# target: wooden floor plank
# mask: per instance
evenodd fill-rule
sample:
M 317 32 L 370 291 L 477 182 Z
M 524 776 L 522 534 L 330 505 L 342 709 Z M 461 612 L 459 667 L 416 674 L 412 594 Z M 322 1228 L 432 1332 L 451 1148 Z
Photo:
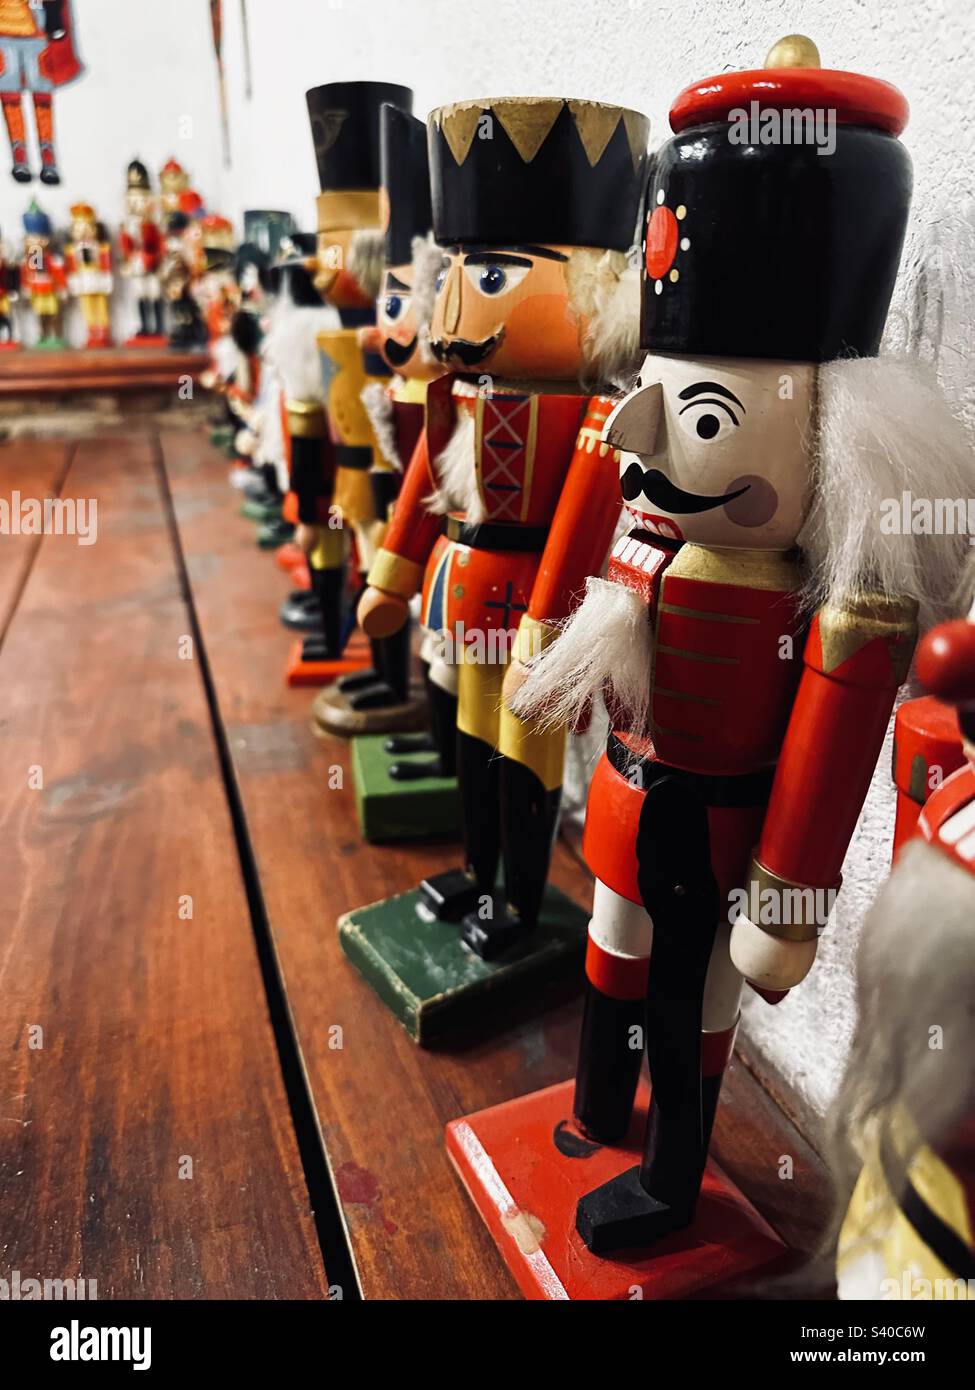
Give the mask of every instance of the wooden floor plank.
M 165 456 L 197 611 L 258 868 L 272 934 L 311 1091 L 364 1293 L 375 1298 L 515 1298 L 515 1286 L 448 1166 L 441 1133 L 447 1120 L 569 1077 L 574 1069 L 579 1019 L 577 999 L 513 1015 L 490 1037 L 465 1038 L 431 1052 L 417 1048 L 341 954 L 334 925 L 341 912 L 414 885 L 423 872 L 456 863 L 455 847 L 369 847 L 358 834 L 345 744 L 318 740 L 309 732 L 309 693 L 285 689 L 282 672 L 292 638 L 279 625 L 276 611 L 288 583 L 265 554 L 255 549 L 253 528 L 239 517 L 220 458 L 197 436 L 165 437 Z M 766 1212 L 772 1205 L 781 1234 L 807 1246 L 823 1184 L 817 1158 L 739 1062 L 730 1070 L 715 1140 L 715 1153 Z M 592 901 L 588 876 L 565 847 L 557 849 L 554 882 L 583 904 Z M 797 1176 L 786 1196 L 775 1161 L 782 1152 L 795 1155 Z M 344 786 L 328 788 L 332 768 L 342 769 Z
M 0 842 L 3 846 L 4 929 L 0 939 L 0 1275 L 96 1279 L 99 1298 L 317 1298 L 325 1295 L 325 1278 L 270 1021 L 199 662 L 179 658 L 189 625 L 150 442 L 114 439 L 79 445 L 63 492 L 98 500 L 98 543 L 84 548 L 68 537 L 44 539 L 0 654 Z
M 0 443 L 0 503 L 5 503 L 10 517 L 11 532 L 0 537 L 0 645 L 41 541 L 40 535 L 17 534 L 14 516 L 22 514 L 17 500 L 43 501 L 56 496 L 73 447 L 67 441 L 45 440 L 26 444 Z

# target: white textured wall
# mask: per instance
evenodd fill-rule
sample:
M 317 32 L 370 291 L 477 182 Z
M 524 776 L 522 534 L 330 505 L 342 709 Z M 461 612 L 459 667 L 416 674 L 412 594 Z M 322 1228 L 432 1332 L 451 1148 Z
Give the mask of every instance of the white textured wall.
M 244 101 L 238 0 L 226 0 L 226 50 L 234 167 L 222 171 L 205 0 L 171 0 L 157 6 L 120 0 L 77 0 L 82 45 L 93 74 L 63 98 L 63 152 L 71 196 L 93 196 L 107 213 L 117 204 L 121 168 L 136 149 L 155 166 L 172 150 L 191 167 L 209 201 L 237 219 L 245 206 L 287 207 L 310 229 L 317 187 L 303 96 L 306 87 L 330 80 L 371 77 L 413 85 L 418 115 L 443 102 L 475 96 L 521 93 L 584 96 L 629 104 L 651 115 L 654 142 L 665 137 L 668 105 L 681 86 L 722 69 L 758 66 L 771 43 L 785 32 L 806 32 L 818 42 L 826 65 L 857 69 L 892 80 L 908 95 L 913 114 L 905 137 L 916 167 L 912 249 L 894 301 L 898 342 L 918 317 L 916 279 L 924 271 L 924 350 L 935 351 L 947 384 L 975 426 L 975 386 L 970 369 L 975 255 L 960 235 L 975 186 L 975 25 L 968 0 L 866 0 L 809 0 L 794 4 L 773 0 L 433 0 L 249 0 L 254 95 Z M 886 751 L 848 858 L 838 928 L 824 940 L 814 975 L 779 1007 L 749 1006 L 747 1028 L 768 1059 L 813 1109 L 822 1110 L 831 1096 L 853 1024 L 851 967 L 860 916 L 888 865 L 892 807 Z M 194 138 L 176 142 L 180 115 L 194 115 Z M 10 185 L 0 185 L 9 224 Z M 44 197 L 59 209 L 67 200 Z

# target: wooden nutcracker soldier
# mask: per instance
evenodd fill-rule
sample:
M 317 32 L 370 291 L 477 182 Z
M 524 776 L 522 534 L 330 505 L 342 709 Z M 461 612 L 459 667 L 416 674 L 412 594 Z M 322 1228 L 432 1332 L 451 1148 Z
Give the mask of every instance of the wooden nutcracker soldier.
M 426 284 L 417 287 L 417 299 L 431 289 L 442 256 L 430 237 L 431 212 L 425 124 L 398 106 L 386 102 L 381 106 L 379 135 L 384 269 L 376 309 L 376 323 L 359 330 L 359 345 L 371 358 L 379 354 L 392 376 L 383 381 L 372 380 L 362 388 L 361 399 L 379 452 L 370 474 L 375 512 L 380 524 L 388 519 L 423 426 L 427 384 L 442 371 L 429 346 L 429 328 L 419 323 L 414 305 L 413 241 L 425 262 Z M 410 623 L 406 623 L 395 634 L 370 640 L 372 665 L 362 672 L 342 678 L 315 701 L 315 715 L 321 726 L 332 732 L 348 734 L 414 728 L 422 718 L 422 708 L 410 694 Z
M 128 165 L 124 220 L 119 233 L 119 249 L 122 262 L 121 274 L 130 281 L 139 312 L 139 327 L 135 335 L 127 341 L 126 346 L 163 346 L 166 342 L 163 323 L 162 292 L 159 273 L 164 251 L 162 234 L 155 217 L 155 208 L 147 167 L 137 158 Z
M 40 181 L 49 185 L 60 184 L 53 125 L 53 94 L 56 89 L 76 79 L 84 70 L 75 48 L 73 16 L 70 0 L 0 0 L 0 100 L 12 155 L 12 177 L 20 183 L 30 182 L 33 176 L 28 157 L 23 99 L 31 95 L 40 161 Z
M 918 647 L 917 674 L 931 694 L 901 707 L 919 706 L 909 721 L 917 753 L 928 768 L 942 763 L 946 752 L 943 709 L 951 709 L 955 719 L 954 771 L 930 794 L 884 888 L 864 922 L 858 954 L 858 1024 L 847 1069 L 834 1106 L 834 1168 L 841 1202 L 849 1199 L 837 1246 L 838 1294 L 843 1299 L 968 1299 L 975 1289 L 975 1056 L 971 1044 L 971 1020 L 975 997 L 975 603 L 967 619 L 937 626 Z
M 908 367 L 875 361 L 896 274 L 910 197 L 910 162 L 897 137 L 907 118 L 906 101 L 884 81 L 820 68 L 814 44 L 795 36 L 774 47 L 763 70 L 723 74 L 683 91 L 670 111 L 674 135 L 654 156 L 645 209 L 641 339 L 648 352 L 634 388 L 611 414 L 603 437 L 620 451 L 621 490 L 634 526 L 614 547 L 607 580 L 592 580 L 582 606 L 530 667 L 511 671 L 505 697 L 521 715 L 572 719 L 604 690 L 613 728 L 589 793 L 583 852 L 596 880 L 586 968 L 586 1000 L 569 1143 L 551 1142 L 571 1124 L 562 1089 L 523 1100 L 522 1123 L 554 1104 L 536 1168 L 559 1214 L 512 1190 L 553 1234 L 550 1249 L 576 1294 L 588 1277 L 602 1296 L 621 1296 L 636 1281 L 656 1296 L 679 1296 L 769 1259 L 776 1242 L 728 1181 L 709 1168 L 699 1221 L 656 1262 L 653 1242 L 694 1222 L 723 1070 L 731 1054 L 744 979 L 773 1001 L 807 974 L 839 886 L 841 867 L 913 647 L 918 600 L 938 595 L 958 554 L 882 531 L 882 500 L 909 485 L 933 495 L 959 462 L 939 453 L 945 407 Z M 814 140 L 748 144 L 732 133 L 754 100 L 775 120 L 799 107 L 835 112 L 835 148 L 824 158 Z M 452 1130 L 448 1143 L 483 1213 L 493 1204 L 470 1167 L 470 1134 L 484 1147 L 501 1122 L 491 1110 Z M 644 1032 L 653 1088 L 641 1153 L 627 1146 Z M 506 1245 L 512 1267 L 540 1297 L 537 1275 Z M 499 1182 L 507 1184 L 509 1151 L 491 1155 Z M 528 614 L 551 630 L 554 616 L 533 599 Z M 624 1248 L 633 1256 L 600 1268 L 599 1257 Z
M 326 384 L 326 407 L 337 467 L 335 506 L 354 535 L 360 571 L 368 567 L 382 523 L 378 515 L 370 472 L 384 464 L 360 395 L 370 380 L 388 380 L 388 368 L 377 354 L 362 352 L 357 331 L 375 322 L 375 301 L 382 272 L 379 147 L 379 109 L 385 101 L 409 110 L 413 98 L 409 89 L 392 84 L 372 82 L 338 82 L 313 88 L 306 96 L 321 191 L 317 200 L 318 224 L 316 285 L 325 301 L 338 311 L 341 327 L 325 329 L 319 337 L 320 361 Z M 338 646 L 322 631 L 305 639 L 289 666 L 288 679 L 291 684 L 324 684 L 334 679 L 344 651 L 344 634 Z M 330 569 L 343 542 L 332 532 L 302 525 L 296 535 L 309 560 L 313 589 L 317 593 L 324 583 L 323 568 Z
M 61 349 L 67 346 L 61 330 L 63 304 L 67 294 L 67 287 L 64 261 L 54 242 L 50 220 L 34 200 L 23 218 L 25 234 L 20 272 L 20 285 L 25 300 L 38 319 L 40 337 L 34 346 L 41 349 Z
M 19 272 L 9 255 L 8 249 L 2 238 L 2 230 L 0 230 L 0 350 L 16 349 L 19 345 L 15 337 L 12 307 L 18 296 Z
M 428 389 L 426 430 L 409 466 L 393 518 L 358 609 L 364 629 L 379 636 L 405 623 L 409 601 L 424 583 L 424 626 L 444 631 L 458 659 L 458 767 L 463 817 L 464 868 L 425 879 L 418 906 L 439 921 L 458 924 L 467 962 L 523 959 L 551 944 L 539 924 L 560 800 L 565 730 L 547 730 L 501 709 L 501 685 L 512 650 L 532 651 L 543 630 L 525 617 L 534 601 L 557 619 L 567 615 L 587 576 L 599 573 L 619 514 L 618 473 L 612 450 L 598 442 L 611 402 L 583 391 L 579 382 L 606 380 L 612 373 L 611 353 L 636 345 L 635 277 L 626 275 L 626 252 L 633 240 L 648 130 L 647 118 L 614 105 L 568 99 L 512 98 L 459 104 L 433 111 L 428 122 L 434 234 L 444 253 L 431 325 L 432 350 L 449 372 Z M 441 534 L 449 541 L 432 576 L 425 568 Z M 499 860 L 504 862 L 504 892 L 494 893 Z
M 71 236 L 65 247 L 65 263 L 68 292 L 78 300 L 86 328 L 88 348 L 106 348 L 111 346 L 109 300 L 112 289 L 111 248 L 109 241 L 90 204 L 78 203 L 71 207 Z
M 176 159 L 170 157 L 159 171 L 160 205 L 164 218 L 173 212 L 185 210 L 181 205 L 182 195 L 191 190 L 188 173 Z

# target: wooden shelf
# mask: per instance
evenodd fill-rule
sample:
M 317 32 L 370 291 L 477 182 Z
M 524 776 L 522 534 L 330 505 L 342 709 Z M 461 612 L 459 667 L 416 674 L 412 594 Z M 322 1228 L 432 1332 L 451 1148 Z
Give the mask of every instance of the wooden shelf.
M 134 347 L 93 350 L 81 349 L 51 350 L 19 349 L 0 352 L 0 397 L 49 396 L 91 392 L 127 392 L 176 388 L 180 378 L 188 375 L 197 380 L 209 361 L 207 352 L 187 352 L 161 348 Z

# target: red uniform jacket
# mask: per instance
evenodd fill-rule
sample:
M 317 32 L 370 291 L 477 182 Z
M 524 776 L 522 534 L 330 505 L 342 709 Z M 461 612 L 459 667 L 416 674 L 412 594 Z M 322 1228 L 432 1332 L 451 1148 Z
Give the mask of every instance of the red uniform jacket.
M 31 258 L 25 257 L 21 266 L 21 288 L 28 296 L 66 292 L 67 287 L 65 265 L 63 258 L 58 253 L 47 251 L 44 255 L 40 266 L 31 265 Z
M 122 257 L 127 261 L 134 256 L 141 254 L 143 261 L 143 270 L 145 274 L 153 273 L 158 269 L 163 253 L 163 241 L 159 226 L 149 218 L 140 223 L 140 234 L 138 238 L 133 237 L 125 226 L 119 233 L 119 246 Z

